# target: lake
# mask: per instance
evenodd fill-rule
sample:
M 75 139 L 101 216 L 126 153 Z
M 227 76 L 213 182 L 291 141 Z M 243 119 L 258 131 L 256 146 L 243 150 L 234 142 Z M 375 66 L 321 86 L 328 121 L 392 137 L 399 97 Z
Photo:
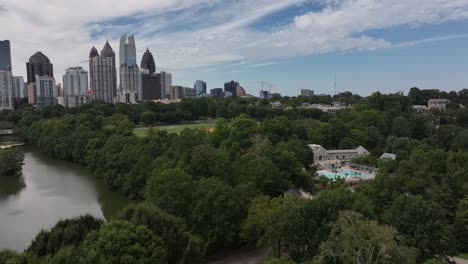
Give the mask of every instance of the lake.
M 114 216 L 120 210 L 130 203 L 128 199 L 117 193 L 109 190 L 101 179 L 95 177 L 85 168 L 77 164 L 53 159 L 30 148 L 22 148 L 25 152 L 25 163 L 23 167 L 23 179 L 13 178 L 0 178 L 0 249 L 5 248 L 21 251 L 25 249 L 42 229 L 50 229 L 61 219 L 76 217 L 85 214 L 89 214 L 102 219 L 108 219 Z

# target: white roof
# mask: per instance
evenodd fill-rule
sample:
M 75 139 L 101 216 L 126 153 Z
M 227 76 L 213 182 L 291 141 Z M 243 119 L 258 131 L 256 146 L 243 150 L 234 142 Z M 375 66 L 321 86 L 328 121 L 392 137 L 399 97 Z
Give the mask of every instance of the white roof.
M 384 153 L 379 157 L 382 158 L 386 158 L 394 160 L 396 159 L 396 154 L 388 153 Z

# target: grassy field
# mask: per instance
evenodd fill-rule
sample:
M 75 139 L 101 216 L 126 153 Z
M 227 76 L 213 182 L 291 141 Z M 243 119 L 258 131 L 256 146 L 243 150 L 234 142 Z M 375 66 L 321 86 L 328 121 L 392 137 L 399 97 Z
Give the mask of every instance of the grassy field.
M 174 125 L 167 125 L 155 126 L 152 128 L 158 129 L 165 130 L 169 133 L 174 133 L 179 134 L 180 132 L 186 128 L 191 129 L 210 129 L 214 127 L 214 123 L 211 121 L 198 121 L 194 122 L 186 123 Z M 145 137 L 147 134 L 148 127 L 138 127 L 134 129 L 133 133 L 137 136 L 141 137 Z
M 462 253 L 457 256 L 457 257 L 463 259 L 468 260 L 468 253 Z

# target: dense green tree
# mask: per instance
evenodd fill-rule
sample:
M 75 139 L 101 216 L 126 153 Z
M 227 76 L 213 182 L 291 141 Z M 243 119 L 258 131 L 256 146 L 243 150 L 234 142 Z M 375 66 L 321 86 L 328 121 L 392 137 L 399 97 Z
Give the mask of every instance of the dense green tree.
M 85 238 L 91 232 L 99 229 L 104 222 L 89 215 L 86 215 L 71 219 L 61 220 L 51 229 L 47 231 L 43 230 L 39 233 L 26 250 L 25 251 L 38 257 L 43 257 L 47 255 L 54 255 L 62 248 L 68 246 L 78 246 Z
M 368 220 L 360 214 L 350 211 L 342 211 L 332 229 L 329 238 L 324 242 L 320 246 L 319 254 L 316 258 L 317 263 L 369 264 L 388 263 L 406 263 L 411 264 L 416 262 L 417 250 L 406 247 L 398 240 L 398 234 L 395 228 L 387 226 L 383 226 L 372 220 Z
M 291 217 L 291 212 L 305 201 L 298 198 L 287 196 L 283 197 L 271 198 L 267 196 L 259 196 L 253 200 L 249 208 L 248 216 L 243 228 L 243 237 L 252 241 L 256 241 L 259 246 L 267 247 L 271 250 L 274 257 L 281 257 L 282 252 L 286 249 L 284 243 L 285 231 L 287 233 L 286 226 Z
M 129 221 L 136 225 L 145 225 L 148 229 L 161 238 L 166 246 L 167 258 L 167 263 L 171 264 L 198 263 L 203 263 L 202 253 L 200 251 L 199 241 L 188 233 L 187 228 L 183 220 L 173 216 L 150 204 L 141 204 L 137 205 L 131 205 L 125 208 L 119 215 L 120 219 Z
M 246 154 L 237 161 L 234 165 L 236 171 L 239 176 L 239 182 L 248 184 L 263 193 L 272 196 L 276 196 L 288 190 L 288 177 L 286 173 L 280 171 L 276 165 L 269 159 L 265 157 L 253 154 Z
M 459 252 L 468 252 L 468 194 L 465 198 L 460 201 L 456 214 L 454 225 L 455 236 L 457 240 L 457 244 Z
M 439 206 L 429 201 L 426 201 L 420 196 L 400 195 L 393 203 L 388 210 L 384 213 L 383 218 L 384 222 L 395 227 L 402 234 L 405 243 L 409 246 L 414 247 L 419 249 L 421 254 L 418 260 L 426 260 L 435 257 L 451 256 L 454 252 L 454 239 L 452 235 L 452 231 L 450 225 L 445 221 L 443 213 Z
M 195 191 L 194 186 L 194 182 L 191 177 L 184 172 L 178 169 L 170 169 L 172 170 L 158 171 L 153 172 L 153 176 L 149 178 L 146 190 L 146 197 L 147 201 L 172 214 L 182 217 L 188 217 L 194 196 L 193 193 Z
M 231 172 L 230 167 L 231 166 L 228 154 L 224 151 L 220 149 L 215 148 L 210 145 L 199 145 L 194 148 L 191 154 L 191 167 L 193 171 L 193 175 L 199 178 L 204 177 L 210 177 L 212 176 L 217 177 L 223 180 L 232 181 L 229 177 Z
M 189 219 L 191 230 L 203 238 L 204 248 L 209 253 L 226 247 L 239 245 L 241 241 L 240 237 L 240 233 L 242 221 L 246 218 L 248 205 L 252 196 L 252 191 L 248 188 L 242 185 L 233 188 L 217 178 L 202 178 L 195 186 L 193 186 L 195 199 L 191 208 L 191 214 Z
M 21 151 L 17 149 L 4 149 L 0 150 L 0 177 L 3 176 L 17 176 L 21 175 L 22 171 L 22 167 L 24 163 L 24 153 Z
M 126 221 L 115 220 L 106 224 L 98 231 L 92 232 L 83 243 L 80 249 L 80 258 L 79 263 L 114 264 L 161 264 L 166 263 L 166 253 L 164 243 L 161 238 L 155 235 L 144 225 L 136 225 Z

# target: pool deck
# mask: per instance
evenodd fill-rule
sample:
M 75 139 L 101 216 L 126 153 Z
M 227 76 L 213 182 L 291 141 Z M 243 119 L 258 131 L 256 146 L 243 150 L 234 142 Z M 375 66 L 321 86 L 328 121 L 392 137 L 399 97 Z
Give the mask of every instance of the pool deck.
M 338 172 L 334 172 L 329 169 L 323 169 L 318 171 L 317 174 L 320 176 L 324 176 L 328 178 L 329 179 L 333 180 L 337 178 L 344 178 L 346 183 L 358 183 L 363 181 L 367 181 L 375 179 L 375 174 L 371 172 L 366 171 L 362 171 L 350 168 L 349 166 L 344 166 L 340 168 L 339 167 Z M 343 171 L 354 173 L 358 174 L 356 175 L 342 175 Z M 324 171 L 330 174 L 334 174 L 333 176 L 329 175 L 325 175 Z

